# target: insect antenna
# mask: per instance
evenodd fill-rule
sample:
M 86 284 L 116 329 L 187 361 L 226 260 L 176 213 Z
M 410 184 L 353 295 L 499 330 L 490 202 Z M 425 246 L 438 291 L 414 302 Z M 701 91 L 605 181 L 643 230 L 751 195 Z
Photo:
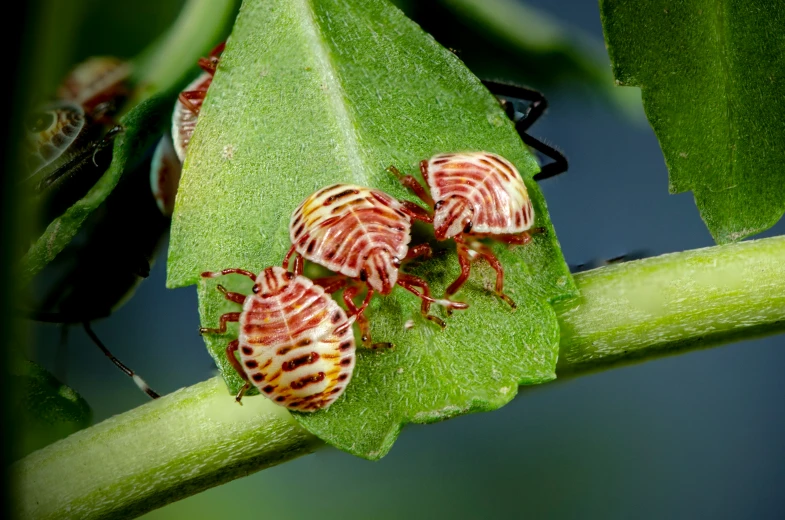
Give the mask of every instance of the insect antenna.
M 89 322 L 83 322 L 83 326 L 86 332 L 91 339 L 110 360 L 127 375 L 132 378 L 135 384 L 144 392 L 154 399 L 158 398 L 161 396 L 151 389 L 143 379 L 134 373 L 134 371 L 129 368 L 116 358 L 100 340 L 92 329 Z

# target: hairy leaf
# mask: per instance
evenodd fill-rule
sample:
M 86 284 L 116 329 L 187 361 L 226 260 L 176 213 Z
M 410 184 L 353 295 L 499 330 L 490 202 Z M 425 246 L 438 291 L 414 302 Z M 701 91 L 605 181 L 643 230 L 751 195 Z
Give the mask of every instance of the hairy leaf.
M 170 114 L 177 94 L 200 56 L 206 53 L 217 42 L 234 12 L 235 0 L 191 0 L 185 6 L 183 12 L 170 31 L 135 61 L 133 81 L 135 89 L 129 112 L 118 121 L 124 130 L 114 141 L 112 164 L 85 196 L 49 224 L 41 236 L 36 239 L 21 261 L 22 283 L 26 283 L 58 255 L 74 237 L 91 213 L 106 199 L 122 178 L 144 155 L 168 127 Z
M 35 363 L 14 357 L 10 370 L 11 385 L 18 389 L 19 399 L 9 403 L 11 415 L 20 431 L 19 445 L 15 446 L 15 458 L 21 458 L 34 451 L 50 444 L 90 425 L 92 421 L 92 412 L 86 401 L 73 390 L 59 381 L 50 373 Z
M 717 243 L 734 241 L 763 231 L 778 221 L 785 211 L 785 185 L 782 181 L 782 169 L 785 162 L 785 37 L 785 16 L 781 3 L 769 0 L 693 0 L 682 2 L 659 0 L 600 0 L 603 26 L 617 84 L 641 87 L 645 111 L 661 145 L 670 174 L 670 193 L 693 191 L 699 212 Z
M 419 316 L 419 299 L 399 288 L 386 298 L 375 298 L 368 311 L 375 340 L 395 342 L 395 349 L 371 352 L 359 349 L 355 374 L 343 397 L 325 411 L 294 415 L 307 429 L 341 449 L 373 460 L 384 456 L 404 423 L 431 422 L 471 411 L 495 409 L 510 401 L 520 385 L 552 380 L 558 351 L 558 325 L 549 302 L 574 294 L 574 286 L 563 259 L 540 191 L 531 178 L 540 169 L 495 99 L 452 53 L 442 47 L 384 0 L 247 0 L 243 5 L 204 105 L 187 156 L 174 216 L 168 268 L 169 287 L 199 283 L 200 311 L 203 326 L 216 326 L 220 313 L 240 310 L 215 290 L 216 280 L 202 281 L 200 272 L 235 267 L 256 271 L 280 263 L 289 246 L 288 227 L 291 213 L 306 196 L 329 184 L 345 182 L 378 188 L 397 197 L 415 200 L 384 168 L 393 163 L 407 173 L 417 173 L 417 162 L 438 152 L 485 149 L 506 156 L 520 169 L 534 202 L 538 225 L 548 229 L 525 248 L 494 247 L 506 270 L 506 288 L 519 305 L 515 313 L 489 291 L 495 277 L 488 266 L 478 263 L 460 297 L 472 306 L 451 316 L 444 331 Z M 450 244 L 439 244 L 444 253 L 404 270 L 426 277 L 438 296 L 458 274 L 458 260 Z M 234 391 L 241 385 L 225 358 L 225 345 L 237 332 L 234 324 L 225 336 L 205 336 L 209 349 Z M 249 293 L 249 282 L 234 275 L 219 281 L 228 288 Z

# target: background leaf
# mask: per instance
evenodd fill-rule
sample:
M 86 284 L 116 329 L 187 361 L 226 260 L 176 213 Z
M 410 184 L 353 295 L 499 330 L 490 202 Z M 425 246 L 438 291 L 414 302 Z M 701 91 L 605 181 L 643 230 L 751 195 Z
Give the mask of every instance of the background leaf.
M 21 458 L 32 452 L 89 426 L 92 421 L 92 412 L 86 401 L 73 390 L 59 381 L 41 366 L 12 354 L 12 361 L 9 365 L 10 384 L 18 390 L 17 399 L 9 403 L 11 416 L 21 433 L 18 437 L 19 443 L 14 446 L 15 459 Z
M 481 79 L 499 79 L 527 85 L 541 90 L 552 96 L 555 91 L 579 92 L 588 97 L 599 98 L 622 112 L 634 121 L 644 121 L 639 90 L 615 88 L 606 51 L 601 41 L 537 8 L 519 0 L 438 0 L 418 1 L 396 0 L 401 9 L 446 47 L 454 49 L 467 66 Z
M 548 228 L 527 247 L 494 247 L 506 270 L 506 287 L 519 306 L 515 312 L 488 291 L 494 279 L 489 267 L 478 263 L 461 297 L 472 304 L 468 311 L 454 313 L 445 332 L 419 316 L 417 298 L 398 288 L 387 298 L 376 298 L 368 312 L 375 340 L 395 342 L 395 349 L 381 352 L 360 351 L 354 377 L 344 396 L 326 411 L 294 415 L 308 429 L 339 448 L 373 460 L 386 454 L 404 422 L 431 422 L 467 412 L 494 409 L 512 400 L 519 384 L 533 384 L 553 379 L 558 345 L 558 325 L 549 302 L 574 294 L 574 285 L 562 257 L 541 193 L 531 178 L 539 169 L 495 99 L 452 53 L 442 47 L 386 1 L 300 0 L 296 2 L 249 0 L 244 3 L 203 108 L 187 157 L 174 214 L 168 269 L 169 287 L 199 283 L 201 323 L 214 326 L 220 313 L 238 309 L 215 291 L 216 280 L 202 281 L 199 272 L 238 266 L 255 272 L 281 262 L 289 246 L 288 225 L 291 213 L 306 196 L 330 183 L 347 182 L 374 187 L 401 198 L 414 199 L 384 168 L 393 163 L 407 173 L 416 173 L 418 161 L 441 151 L 486 150 L 506 156 L 520 169 L 535 204 L 536 225 Z M 406 269 L 427 278 L 438 295 L 458 273 L 457 257 L 450 246 L 447 253 Z M 234 391 L 240 384 L 225 359 L 226 343 L 237 331 L 234 326 L 226 336 L 205 336 L 208 347 Z M 249 283 L 228 277 L 220 282 L 232 290 L 248 293 Z M 415 323 L 409 331 L 403 326 L 409 318 Z
M 659 140 L 670 174 L 670 192 L 677 193 L 692 190 L 700 213 L 714 239 L 719 243 L 734 241 L 761 232 L 776 223 L 785 211 L 785 185 L 782 181 L 782 169 L 785 162 L 785 57 L 785 15 L 780 2 L 739 0 L 668 2 L 664 0 L 625 1 L 621 0 L 600 0 L 603 26 L 617 84 L 641 87 L 646 114 Z

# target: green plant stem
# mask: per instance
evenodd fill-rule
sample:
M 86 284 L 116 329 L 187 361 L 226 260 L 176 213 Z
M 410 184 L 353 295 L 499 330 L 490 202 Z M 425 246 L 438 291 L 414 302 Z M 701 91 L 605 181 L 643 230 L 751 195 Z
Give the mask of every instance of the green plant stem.
M 244 399 L 242 407 L 234 405 L 221 379 L 215 378 L 164 397 L 99 424 L 34 453 L 13 466 L 17 514 L 24 519 L 74 518 L 87 519 L 132 517 L 219 484 L 308 453 L 322 445 L 321 441 L 301 428 L 284 409 L 259 396 Z M 785 237 L 778 237 L 667 255 L 594 270 L 575 277 L 582 294 L 578 301 L 562 302 L 557 309 L 562 327 L 561 356 L 557 373 L 563 378 L 643 360 L 785 330 Z

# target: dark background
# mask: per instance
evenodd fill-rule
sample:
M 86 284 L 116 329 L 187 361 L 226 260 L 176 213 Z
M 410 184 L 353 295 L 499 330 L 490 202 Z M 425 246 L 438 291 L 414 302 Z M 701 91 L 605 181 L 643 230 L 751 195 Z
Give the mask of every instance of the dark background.
M 374 464 L 330 448 L 228 484 L 151 513 L 146 518 L 263 518 L 470 518 L 474 517 L 599 518 L 785 517 L 785 381 L 785 336 L 772 337 L 683 355 L 526 390 L 506 408 L 427 426 L 408 426 L 389 455 Z M 570 159 L 569 173 L 541 183 L 567 261 L 573 265 L 643 249 L 654 255 L 714 245 L 689 194 L 668 195 L 667 172 L 656 138 L 644 120 L 636 122 L 597 99 L 560 89 L 548 95 L 552 108 L 530 132 L 561 148 Z M 199 335 L 195 288 L 165 289 L 165 248 L 149 277 L 129 302 L 108 319 L 94 323 L 94 329 L 115 354 L 163 394 L 203 380 L 217 373 Z M 66 370 L 68 383 L 92 405 L 96 422 L 144 403 L 148 398 L 108 362 L 79 327 L 71 331 L 66 367 L 56 367 L 57 326 L 35 325 L 31 355 L 50 370 Z M 92 31 L 69 51 L 72 61 L 94 53 L 132 54 L 151 36 L 165 28 L 181 2 L 140 2 L 138 8 L 117 8 L 113 2 L 86 2 L 84 25 Z M 599 12 L 596 2 L 531 0 L 527 3 L 602 40 Z M 141 26 L 145 29 L 118 40 L 119 28 Z M 763 236 L 785 233 L 782 222 Z

